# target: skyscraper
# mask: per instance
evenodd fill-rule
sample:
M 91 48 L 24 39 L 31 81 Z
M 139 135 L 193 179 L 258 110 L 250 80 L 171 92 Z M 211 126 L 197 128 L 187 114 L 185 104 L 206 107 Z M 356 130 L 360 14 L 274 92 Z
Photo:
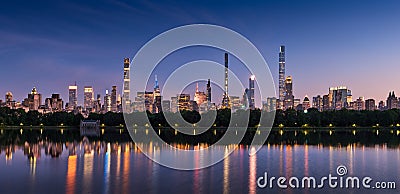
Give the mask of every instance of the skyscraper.
M 198 106 L 199 106 L 203 104 L 203 103 L 207 101 L 207 97 L 205 93 L 200 91 L 199 92 L 199 87 L 197 82 L 196 84 L 196 91 L 194 97 L 194 102 L 195 100 Z
M 284 100 L 283 109 L 294 109 L 294 102 L 293 87 L 293 83 L 292 78 L 291 76 L 287 76 L 284 83 L 285 87 Z
M 124 81 L 123 90 L 122 103 L 126 103 L 122 106 L 127 110 L 123 110 L 127 113 L 129 113 L 131 112 L 131 108 L 130 91 L 130 76 L 129 78 L 130 70 L 130 59 L 128 58 L 124 58 Z
M 154 92 L 150 91 L 152 92 L 148 91 L 145 91 L 144 94 L 144 100 L 146 111 L 153 112 L 154 100 L 155 99 L 154 96 Z
M 244 109 L 250 108 L 249 107 L 249 101 L 248 103 L 249 99 L 248 98 L 249 94 L 249 90 L 250 89 L 246 88 L 243 95 L 242 100 L 242 105 Z
M 323 95 L 322 100 L 323 111 L 325 111 L 330 110 L 330 106 L 329 95 Z
M 171 112 L 171 102 L 168 100 L 163 100 L 162 103 L 162 111 L 165 112 Z
M 111 102 L 111 97 L 108 90 L 105 91 L 104 102 L 104 111 L 105 113 L 111 111 L 112 107 Z
M 283 104 L 285 96 L 285 46 L 281 45 L 283 46 L 280 46 L 279 59 L 279 96 L 278 109 L 284 109 Z
M 179 108 L 178 103 L 178 97 L 174 96 L 176 97 L 171 97 L 171 112 L 175 113 L 178 112 Z
M 145 92 L 137 92 L 137 94 L 135 98 L 134 105 L 133 107 L 135 112 L 142 112 L 146 111 L 145 108 Z
M 51 98 L 46 98 L 45 101 L 45 108 L 47 111 L 54 112 L 58 112 L 63 110 L 63 101 L 60 97 L 60 94 L 52 94 Z
M 230 103 L 228 89 L 228 53 L 225 53 L 225 79 L 224 83 L 225 85 L 224 89 L 225 89 L 223 96 L 222 104 L 222 108 L 230 108 Z
M 159 86 L 158 82 L 157 75 L 155 75 L 155 82 L 153 95 L 154 99 L 153 111 L 151 112 L 156 113 L 157 113 L 161 112 L 162 108 L 162 104 L 161 104 L 162 99 Z
M 186 110 L 190 110 L 191 105 L 190 102 L 190 95 L 188 94 L 180 94 L 179 96 L 178 94 L 178 99 L 179 111 Z
M 255 81 L 255 76 L 253 75 L 251 75 L 249 79 L 249 84 L 248 97 L 249 109 L 254 110 L 255 108 L 255 101 L 254 97 L 255 87 L 254 89 Z
M 77 92 L 78 88 L 75 82 L 75 85 L 73 85 L 69 86 L 69 95 L 68 108 L 69 110 L 73 110 L 76 109 L 77 105 Z
M 312 102 L 313 106 L 312 107 L 317 109 L 319 111 L 323 111 L 323 97 L 322 97 L 319 95 L 315 96 L 317 97 L 313 97 L 313 101 Z
M 25 100 L 24 104 L 29 107 L 29 110 L 38 110 L 39 108 L 42 104 L 42 97 L 40 93 L 39 94 L 37 90 L 34 86 L 30 94 L 28 94 L 28 98 L 26 99 Z
M 207 86 L 207 101 L 210 102 L 211 102 L 211 86 L 210 79 L 208 79 Z
M 113 112 L 117 112 L 117 86 L 112 86 L 111 95 L 111 111 Z
M 277 98 L 273 97 L 268 97 L 264 105 L 263 106 L 263 110 L 264 110 L 268 112 L 272 112 L 276 110 L 277 104 L 276 106 L 277 100 Z
M 335 110 L 339 110 L 343 108 L 347 108 L 352 100 L 351 90 L 347 89 L 348 88 L 344 86 L 340 86 L 338 87 L 330 87 L 329 90 L 328 99 L 329 97 L 329 108 Z
M 95 103 L 95 107 L 94 105 L 95 109 L 95 112 L 100 113 L 101 111 L 101 95 L 99 94 L 97 94 L 97 99 Z
M 91 86 L 85 86 L 84 89 L 84 108 L 86 112 L 92 112 L 93 109 L 94 95 L 93 87 Z

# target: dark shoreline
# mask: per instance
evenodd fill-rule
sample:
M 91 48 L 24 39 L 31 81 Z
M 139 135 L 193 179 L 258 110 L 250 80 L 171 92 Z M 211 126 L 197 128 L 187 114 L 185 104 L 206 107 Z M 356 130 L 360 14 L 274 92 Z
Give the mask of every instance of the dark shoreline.
M 393 127 L 391 128 L 378 127 L 374 128 L 273 128 L 269 133 L 268 139 L 260 144 L 296 145 L 294 144 L 307 145 L 347 145 L 351 144 L 370 145 L 380 145 L 384 144 L 390 147 L 398 147 L 400 144 L 400 129 Z M 40 128 L 23 126 L 16 126 L 12 128 L 1 128 L 0 141 L 0 145 L 21 144 L 25 142 L 32 143 L 37 143 L 41 141 L 62 142 L 80 142 L 83 138 L 80 134 L 79 128 L 75 127 L 62 127 L 50 128 L 46 127 Z M 232 129 L 227 131 L 223 128 L 214 128 L 203 133 L 194 136 L 181 133 L 171 128 L 157 128 L 153 131 L 167 143 L 189 144 L 194 145 L 203 143 L 211 145 L 216 143 L 223 136 L 228 134 L 233 135 L 238 130 Z M 124 127 L 105 127 L 100 129 L 102 133 L 97 137 L 87 137 L 91 141 L 120 142 L 131 142 L 132 138 Z M 251 144 L 255 135 L 267 135 L 268 131 L 262 130 L 257 131 L 255 128 L 250 128 L 245 132 L 240 144 L 247 145 Z M 153 140 L 151 138 L 147 139 L 146 128 L 137 128 L 135 137 L 144 137 L 139 140 L 145 144 Z

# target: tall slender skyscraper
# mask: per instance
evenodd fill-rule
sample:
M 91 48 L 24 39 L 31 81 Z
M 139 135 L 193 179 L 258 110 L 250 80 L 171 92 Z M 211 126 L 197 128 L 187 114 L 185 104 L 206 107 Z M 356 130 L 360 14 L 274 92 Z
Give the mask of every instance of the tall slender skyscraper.
M 162 111 L 162 99 L 159 86 L 158 82 L 157 75 L 155 75 L 155 82 L 153 94 L 154 99 L 153 101 L 154 103 L 152 112 L 154 113 L 158 113 Z
M 210 79 L 208 79 L 207 86 L 207 101 L 210 102 L 211 102 L 211 86 Z
M 128 58 L 124 58 L 124 78 L 123 95 L 122 99 L 123 98 L 122 102 L 125 103 L 124 105 L 122 106 L 127 109 L 123 110 L 128 113 L 132 112 L 131 111 L 130 90 L 130 76 L 129 78 L 130 70 L 130 59 Z
M 112 86 L 111 95 L 111 111 L 113 112 L 117 112 L 117 86 Z
M 225 89 L 222 102 L 222 108 L 230 108 L 229 94 L 228 91 L 228 53 L 225 53 L 225 86 L 224 90 Z
M 283 102 L 284 102 L 285 94 L 285 46 L 281 45 L 283 46 L 280 46 L 279 59 L 279 98 L 278 109 L 284 109 Z
M 255 108 L 255 101 L 254 97 L 255 87 L 254 89 L 255 83 L 255 76 L 253 75 L 251 75 L 249 79 L 249 84 L 248 97 L 249 109 L 254 110 Z
M 69 94 L 68 109 L 70 110 L 74 110 L 77 106 L 77 92 L 78 88 L 75 82 L 75 85 L 73 85 L 69 86 Z

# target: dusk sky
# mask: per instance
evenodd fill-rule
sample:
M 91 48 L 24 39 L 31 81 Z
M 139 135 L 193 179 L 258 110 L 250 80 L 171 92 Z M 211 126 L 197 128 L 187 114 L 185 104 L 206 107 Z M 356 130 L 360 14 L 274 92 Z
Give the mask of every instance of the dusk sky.
M 67 88 L 76 81 L 79 87 L 79 102 L 82 103 L 83 85 L 93 85 L 96 94 L 104 95 L 104 90 L 116 85 L 122 88 L 123 58 L 128 57 L 132 58 L 145 43 L 162 32 L 183 25 L 199 23 L 220 25 L 234 30 L 249 39 L 259 50 L 267 62 L 274 78 L 277 88 L 279 45 L 286 45 L 286 75 L 293 75 L 295 97 L 303 99 L 305 95 L 311 96 L 327 94 L 330 86 L 346 85 L 353 91 L 353 99 L 362 96 L 379 100 L 384 100 L 392 89 L 400 96 L 400 22 L 400 2 L 396 0 L 378 1 L 365 0 L 361 1 L 283 1 L 183 1 L 167 2 L 93 0 L 85 1 L 28 1 L 16 0 L 2 2 L 0 10 L 0 94 L 3 101 L 6 91 L 11 91 L 17 101 L 22 101 L 35 85 L 44 98 L 48 97 L 53 93 L 60 93 L 65 102 L 68 102 Z M 168 75 L 171 68 L 195 59 L 208 59 L 223 63 L 223 51 L 207 48 L 190 48 L 173 54 L 160 64 L 157 74 L 161 85 Z M 250 73 L 234 67 L 240 65 L 237 60 L 232 59 L 230 66 L 245 83 Z M 221 96 L 215 96 L 212 100 L 219 100 Z

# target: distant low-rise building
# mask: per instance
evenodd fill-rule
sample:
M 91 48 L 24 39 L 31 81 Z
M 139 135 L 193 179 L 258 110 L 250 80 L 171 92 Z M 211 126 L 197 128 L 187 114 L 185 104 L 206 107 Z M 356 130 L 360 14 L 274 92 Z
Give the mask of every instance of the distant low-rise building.
M 371 111 L 377 110 L 376 109 L 375 100 L 373 99 L 367 99 L 365 102 L 365 109 Z

